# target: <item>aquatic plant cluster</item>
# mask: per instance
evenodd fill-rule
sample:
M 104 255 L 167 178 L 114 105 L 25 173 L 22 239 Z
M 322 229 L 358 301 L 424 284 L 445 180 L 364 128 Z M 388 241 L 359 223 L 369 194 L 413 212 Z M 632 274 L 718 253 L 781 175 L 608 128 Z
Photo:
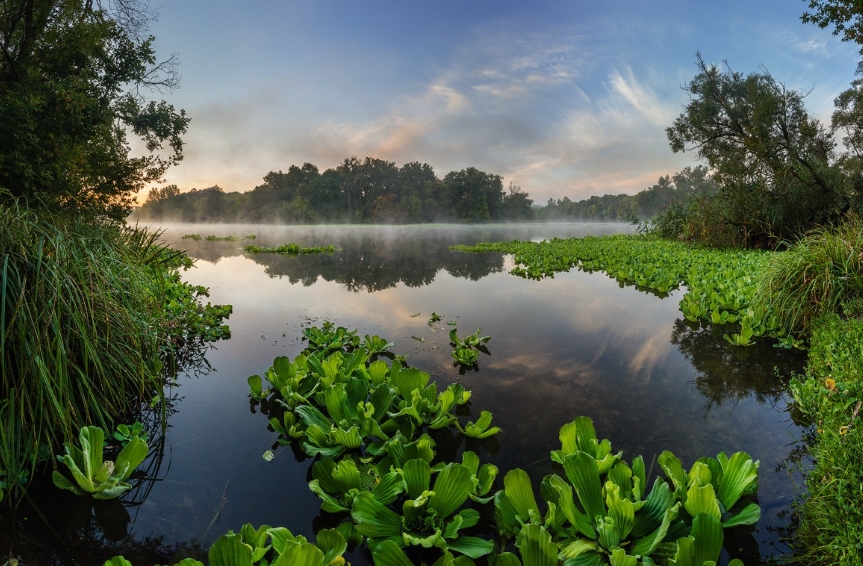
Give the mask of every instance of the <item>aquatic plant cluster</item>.
M 195 233 L 193 234 L 187 234 L 182 236 L 182 239 L 190 239 L 195 241 L 199 241 L 203 240 L 208 241 L 220 241 L 236 242 L 242 240 L 252 240 L 256 239 L 256 234 L 250 234 L 242 236 L 235 236 L 231 235 L 222 237 L 213 235 L 202 236 L 199 234 Z
M 744 498 L 757 490 L 757 463 L 744 453 L 699 459 L 687 473 L 674 455 L 664 451 L 659 462 L 669 480 L 656 479 L 648 494 L 644 460 L 638 456 L 630 467 L 606 440 L 598 441 L 591 419 L 582 416 L 560 429 L 561 449 L 550 454 L 564 469 L 566 478 L 550 473 L 540 487 L 546 513 L 541 513 L 526 471 L 515 469 L 506 474 L 503 491 L 491 492 L 499 470 L 469 450 L 462 453 L 460 462 L 436 461 L 435 444 L 428 430 L 450 427 L 469 437 L 484 438 L 500 433 L 488 411 L 481 411 L 478 421 L 461 424 L 453 409 L 467 404 L 472 395 L 461 384 L 452 384 L 439 393 L 427 373 L 407 366 L 387 349 L 392 345 L 376 335 L 359 339 L 356 332 L 327 323 L 303 330 L 310 346 L 293 360 L 279 356 L 265 375 L 249 377 L 251 395 L 266 405 L 270 424 L 282 445 L 298 443 L 306 454 L 319 457 L 312 466 L 309 488 L 322 499 L 321 510 L 344 516 L 337 529 L 349 543 L 367 543 L 377 565 L 411 565 L 410 547 L 437 548 L 443 553 L 435 564 L 473 564 L 473 560 L 490 555 L 501 564 L 699 564 L 717 559 L 723 542 L 722 528 L 757 522 L 761 508 Z M 488 540 L 471 533 L 481 517 L 478 507 L 493 502 L 497 539 Z M 489 339 L 478 334 L 458 341 L 476 347 Z M 368 346 L 377 344 L 373 355 Z
M 505 474 L 503 489 L 493 492 L 500 470 L 466 449 L 458 462 L 439 460 L 430 431 L 446 428 L 477 440 L 499 434 L 488 411 L 481 411 L 478 421 L 462 423 L 454 409 L 467 406 L 472 394 L 459 383 L 440 391 L 427 373 L 411 367 L 388 349 L 394 345 L 378 336 L 359 337 L 357 332 L 328 323 L 303 330 L 309 346 L 292 360 L 280 355 L 263 375 L 249 376 L 250 395 L 259 403 L 281 445 L 297 445 L 315 459 L 310 471 L 309 489 L 321 499 L 321 510 L 343 517 L 336 528 L 319 530 L 314 544 L 282 527 L 245 525 L 220 537 L 209 550 L 209 566 L 284 565 L 288 564 L 341 565 L 348 546 L 367 544 L 377 566 L 404 566 L 416 563 L 415 549 L 437 549 L 436 565 L 468 566 L 484 556 L 495 564 L 532 566 L 557 565 L 701 565 L 716 563 L 723 546 L 723 529 L 757 522 L 761 508 L 749 498 L 757 492 L 758 463 L 742 452 L 697 460 L 687 472 L 672 452 L 664 451 L 657 460 L 667 479 L 656 477 L 648 491 L 649 475 L 640 456 L 627 463 L 607 439 L 598 440 L 591 418 L 581 416 L 560 428 L 560 449 L 550 453 L 565 474 L 546 474 L 539 487 L 540 505 L 527 472 L 517 468 Z M 65 462 L 76 483 L 55 472 L 56 486 L 93 497 L 114 497 L 123 493 L 124 481 L 146 453 L 146 442 L 127 425 L 116 434 L 130 440 L 114 462 L 102 461 L 102 429 L 86 426 L 80 433 L 80 448 L 67 444 Z M 493 505 L 493 538 L 478 529 L 485 505 Z M 132 566 L 121 555 L 104 566 Z M 178 566 L 198 566 L 202 563 L 187 557 Z M 470 342 L 485 343 L 478 335 Z M 729 566 L 743 564 L 735 558 Z
M 244 252 L 254 254 L 270 253 L 294 256 L 304 254 L 325 254 L 334 253 L 338 250 L 332 245 L 323 246 L 303 247 L 294 243 L 286 243 L 276 247 L 266 247 L 250 245 L 244 246 Z
M 747 346 L 756 337 L 765 336 L 777 338 L 782 346 L 801 346 L 792 328 L 782 326 L 770 303 L 755 302 L 759 278 L 771 262 L 771 252 L 724 249 L 694 248 L 683 243 L 635 236 L 620 235 L 613 236 L 560 239 L 538 242 L 521 242 L 483 243 L 471 246 L 452 246 L 453 250 L 467 252 L 501 252 L 513 254 L 516 265 L 510 273 L 524 278 L 540 279 L 575 268 L 587 272 L 602 271 L 621 283 L 664 296 L 684 285 L 687 290 L 680 302 L 680 309 L 687 320 L 719 324 L 738 324 L 738 331 L 724 335 L 727 341 L 736 345 Z

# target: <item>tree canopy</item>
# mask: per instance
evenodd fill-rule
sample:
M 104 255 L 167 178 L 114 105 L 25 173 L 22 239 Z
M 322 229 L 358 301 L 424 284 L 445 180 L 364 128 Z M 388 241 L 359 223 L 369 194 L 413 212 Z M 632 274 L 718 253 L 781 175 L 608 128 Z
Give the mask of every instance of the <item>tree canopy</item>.
M 361 159 L 350 157 L 323 173 L 313 164 L 291 165 L 287 172 L 272 171 L 263 176 L 263 183 L 246 193 L 228 192 L 217 186 L 180 193 L 174 189 L 153 188 L 140 211 L 140 216 L 147 219 L 198 222 L 244 222 L 299 223 L 334 222 L 357 223 L 414 223 L 444 221 L 474 222 L 529 219 L 533 217 L 532 199 L 515 184 L 510 184 L 508 193 L 504 191 L 502 177 L 472 167 L 448 173 L 440 180 L 428 163 L 410 162 L 399 168 L 395 163 L 371 157 Z
M 828 222 L 848 207 L 847 193 L 835 164 L 835 145 L 831 133 L 806 111 L 804 104 L 805 93 L 788 89 L 765 70 L 747 75 L 705 63 L 699 55 L 697 61 L 699 72 L 686 88 L 690 97 L 688 105 L 667 132 L 672 151 L 693 151 L 709 165 L 719 188 L 717 196 L 723 217 L 714 221 L 727 223 L 739 230 L 740 243 L 762 245 L 770 237 L 788 238 L 818 223 Z
M 13 197 L 21 197 L 55 209 L 88 211 L 123 219 L 131 209 L 132 197 L 147 184 L 161 179 L 167 168 L 182 159 L 183 136 L 190 119 L 167 102 L 147 100 L 143 93 L 173 88 L 177 83 L 174 58 L 157 63 L 152 36 L 145 36 L 149 14 L 145 3 L 127 0 L 0 0 L 0 187 Z M 146 150 L 142 155 L 133 155 L 131 142 L 135 137 Z

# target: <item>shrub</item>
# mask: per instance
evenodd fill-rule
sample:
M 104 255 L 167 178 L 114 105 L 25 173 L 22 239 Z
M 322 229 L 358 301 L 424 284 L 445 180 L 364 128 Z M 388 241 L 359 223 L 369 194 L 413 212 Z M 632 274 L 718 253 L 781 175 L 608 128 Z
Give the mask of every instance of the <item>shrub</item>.
M 754 308 L 772 309 L 783 331 L 797 335 L 804 333 L 811 322 L 820 315 L 842 311 L 843 303 L 851 305 L 863 294 L 863 260 L 863 223 L 857 215 L 849 215 L 839 224 L 833 227 L 820 227 L 812 231 L 795 243 L 786 251 L 776 255 L 761 278 L 753 303 Z

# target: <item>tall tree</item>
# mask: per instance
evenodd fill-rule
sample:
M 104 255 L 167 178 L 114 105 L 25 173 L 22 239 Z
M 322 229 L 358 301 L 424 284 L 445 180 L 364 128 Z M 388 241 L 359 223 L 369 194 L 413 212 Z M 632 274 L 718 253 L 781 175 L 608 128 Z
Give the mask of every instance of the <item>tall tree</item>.
M 149 16 L 144 0 L 0 0 L 0 187 L 15 197 L 24 197 L 54 208 L 91 211 L 122 219 L 130 210 L 133 196 L 147 184 L 160 180 L 167 168 L 182 159 L 183 136 L 190 119 L 166 102 L 147 101 L 143 93 L 177 86 L 174 58 L 157 64 L 151 36 L 144 37 Z M 146 151 L 143 155 L 132 155 L 129 135 L 139 138 Z
M 699 55 L 697 61 L 700 73 L 686 86 L 691 98 L 684 111 L 666 131 L 673 151 L 693 151 L 708 163 L 719 186 L 718 198 L 723 201 L 727 221 L 742 231 L 744 239 L 760 245 L 769 236 L 790 237 L 815 223 L 828 221 L 845 207 L 844 197 L 838 187 L 836 171 L 831 164 L 834 142 L 818 121 L 809 115 L 803 104 L 804 94 L 788 89 L 765 71 L 746 75 L 706 64 Z

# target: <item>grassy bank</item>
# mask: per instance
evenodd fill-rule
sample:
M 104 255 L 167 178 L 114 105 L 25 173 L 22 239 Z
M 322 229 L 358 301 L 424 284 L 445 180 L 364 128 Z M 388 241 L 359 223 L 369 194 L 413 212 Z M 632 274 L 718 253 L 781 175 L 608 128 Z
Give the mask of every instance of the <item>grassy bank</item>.
M 93 424 L 112 430 L 114 421 L 161 393 L 160 358 L 177 343 L 190 339 L 191 334 L 207 328 L 217 336 L 228 331 L 219 324 L 230 309 L 211 311 L 199 301 L 207 290 L 182 283 L 177 272 L 183 256 L 158 243 L 156 234 L 106 221 L 49 216 L 14 204 L 0 208 L 0 429 L 0 487 L 19 493 L 39 463 L 52 456 L 63 442 L 74 437 L 80 427 Z
M 850 566 L 863 564 L 863 466 L 863 433 L 861 407 L 863 393 L 863 320 L 856 318 L 843 318 L 836 314 L 822 316 L 813 324 L 807 374 L 792 381 L 791 386 L 797 408 L 808 417 L 815 429 L 814 441 L 808 447 L 815 466 L 806 477 L 807 494 L 800 514 L 801 520 L 797 544 L 801 563 Z

